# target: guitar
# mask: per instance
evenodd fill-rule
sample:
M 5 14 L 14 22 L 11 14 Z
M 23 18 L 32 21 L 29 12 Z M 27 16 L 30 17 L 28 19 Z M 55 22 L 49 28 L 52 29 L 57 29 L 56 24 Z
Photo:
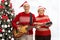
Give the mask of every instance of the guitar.
M 34 27 L 32 26 L 25 25 L 25 26 L 22 25 L 19 26 L 19 31 L 15 29 L 13 29 L 12 33 L 13 31 L 13 36 L 16 38 L 18 38 L 22 36 L 27 33 L 30 29 L 36 27 L 35 25 Z
M 31 26 L 25 25 L 26 26 L 20 25 L 19 27 L 19 31 L 15 29 L 13 29 L 13 34 L 15 38 L 18 38 L 22 36 L 28 32 L 31 28 L 37 28 L 37 26 L 45 26 L 42 24 L 40 25 Z M 48 22 L 44 24 L 48 26 L 51 25 L 52 23 L 53 22 Z

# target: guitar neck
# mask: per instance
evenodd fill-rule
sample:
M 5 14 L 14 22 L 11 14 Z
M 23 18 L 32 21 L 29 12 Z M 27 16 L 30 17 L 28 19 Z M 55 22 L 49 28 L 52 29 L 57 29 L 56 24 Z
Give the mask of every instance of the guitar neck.
M 37 28 L 37 26 L 43 26 L 48 25 L 48 26 L 52 24 L 52 22 L 47 22 L 47 23 L 39 25 L 31 26 L 29 26 L 25 29 L 29 30 L 33 28 Z
M 30 30 L 33 28 L 36 28 L 36 26 L 28 26 L 27 30 L 29 31 Z

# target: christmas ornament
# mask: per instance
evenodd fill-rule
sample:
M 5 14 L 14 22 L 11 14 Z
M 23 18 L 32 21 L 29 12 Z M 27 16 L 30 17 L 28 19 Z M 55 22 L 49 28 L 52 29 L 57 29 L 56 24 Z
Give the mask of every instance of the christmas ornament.
M 10 22 L 9 18 L 7 21 L 8 22 Z
M 0 28 L 3 30 L 0 30 L 0 40 L 11 40 L 13 38 L 12 33 L 13 28 L 11 24 L 12 19 L 13 21 L 14 15 L 14 10 L 12 8 L 12 2 L 11 4 L 10 0 L 1 0 L 0 11 Z
M 7 20 L 8 18 L 9 17 L 3 14 L 2 17 L 2 19 Z
M 2 3 L 6 2 L 4 1 L 6 0 L 1 0 Z
M 2 32 L 5 32 L 5 29 L 3 29 Z
M 5 5 L 8 5 L 7 1 L 6 3 L 5 1 Z
M 2 37 L 2 34 L 0 34 L 0 37 Z

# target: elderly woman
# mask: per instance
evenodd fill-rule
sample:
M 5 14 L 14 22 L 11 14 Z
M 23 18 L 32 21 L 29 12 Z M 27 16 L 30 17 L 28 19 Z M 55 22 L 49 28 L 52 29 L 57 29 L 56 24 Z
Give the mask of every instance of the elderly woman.
M 47 15 L 44 15 L 45 9 L 47 9 L 41 6 L 39 6 L 38 11 L 38 16 L 36 18 L 36 23 L 34 24 L 37 24 L 36 35 L 35 36 L 35 40 L 51 40 L 51 32 L 49 28 L 50 27 L 52 23 Z

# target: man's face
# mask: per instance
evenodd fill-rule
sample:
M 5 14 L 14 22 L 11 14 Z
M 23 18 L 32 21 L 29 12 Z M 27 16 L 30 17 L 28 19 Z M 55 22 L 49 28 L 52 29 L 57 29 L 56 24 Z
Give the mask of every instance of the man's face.
M 23 6 L 24 10 L 29 10 L 30 9 L 30 5 L 28 4 L 26 4 Z
M 38 11 L 39 15 L 43 15 L 45 10 L 42 8 L 38 9 Z

